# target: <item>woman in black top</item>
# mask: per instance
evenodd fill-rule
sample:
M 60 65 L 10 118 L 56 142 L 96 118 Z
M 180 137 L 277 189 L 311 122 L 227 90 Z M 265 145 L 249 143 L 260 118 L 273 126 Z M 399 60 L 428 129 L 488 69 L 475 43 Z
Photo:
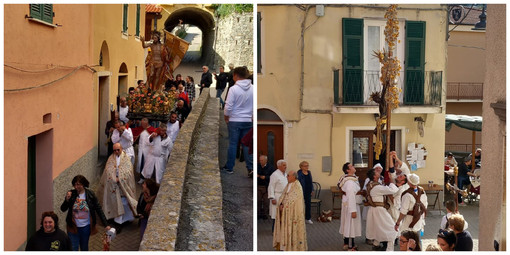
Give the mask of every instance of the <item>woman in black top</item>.
M 69 238 L 66 233 L 58 228 L 58 217 L 53 211 L 43 212 L 41 219 L 41 227 L 29 240 L 25 249 L 27 251 L 72 251 L 71 242 Z

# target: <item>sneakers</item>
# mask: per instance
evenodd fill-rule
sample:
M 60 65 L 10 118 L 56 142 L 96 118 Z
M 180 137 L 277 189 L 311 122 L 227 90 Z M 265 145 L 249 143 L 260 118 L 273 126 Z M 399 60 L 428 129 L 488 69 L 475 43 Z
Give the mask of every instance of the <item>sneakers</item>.
M 314 223 L 310 220 L 309 220 L 304 221 L 308 224 L 312 224 Z

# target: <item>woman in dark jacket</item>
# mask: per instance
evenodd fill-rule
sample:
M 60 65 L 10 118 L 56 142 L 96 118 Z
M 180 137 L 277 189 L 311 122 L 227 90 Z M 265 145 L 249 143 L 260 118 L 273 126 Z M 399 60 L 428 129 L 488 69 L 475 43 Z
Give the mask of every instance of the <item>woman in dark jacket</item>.
M 106 232 L 111 228 L 107 224 L 106 218 L 94 192 L 88 188 L 89 184 L 88 180 L 82 175 L 77 175 L 72 179 L 72 184 L 75 189 L 68 191 L 64 201 L 61 206 L 61 211 L 63 212 L 68 211 L 66 219 L 67 227 L 67 232 L 71 241 L 73 250 L 77 252 L 79 248 L 83 251 L 88 251 L 88 244 L 90 235 L 97 233 L 96 224 L 96 212 L 99 216 L 101 221 L 106 227 Z
M 139 199 L 137 207 L 137 213 L 141 216 L 139 221 L 140 225 L 140 238 L 142 241 L 147 224 L 150 213 L 158 192 L 159 190 L 159 186 L 156 182 L 151 179 L 145 179 L 142 185 L 143 191 Z

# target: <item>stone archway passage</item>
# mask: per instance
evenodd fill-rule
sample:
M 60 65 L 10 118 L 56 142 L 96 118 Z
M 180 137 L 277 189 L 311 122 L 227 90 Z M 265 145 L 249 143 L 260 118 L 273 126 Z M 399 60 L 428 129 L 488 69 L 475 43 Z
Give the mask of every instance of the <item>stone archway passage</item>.
M 200 60 L 202 64 L 209 64 L 214 54 L 213 47 L 215 34 L 214 36 L 215 21 L 213 16 L 211 13 L 199 8 L 195 7 L 186 7 L 172 12 L 165 22 L 165 29 L 168 31 L 172 31 L 179 23 L 181 19 L 184 24 L 188 24 L 193 25 L 199 28 L 202 32 L 202 55 Z

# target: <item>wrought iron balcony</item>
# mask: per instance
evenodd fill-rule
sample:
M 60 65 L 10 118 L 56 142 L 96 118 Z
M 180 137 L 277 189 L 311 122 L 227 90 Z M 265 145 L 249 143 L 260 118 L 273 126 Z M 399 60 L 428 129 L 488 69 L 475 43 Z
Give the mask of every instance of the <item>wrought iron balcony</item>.
M 400 106 L 418 105 L 421 106 L 441 106 L 442 84 L 442 71 L 415 71 L 409 72 L 407 78 L 402 71 L 398 77 L 397 86 L 403 90 L 399 95 Z M 334 82 L 335 105 L 351 105 L 374 106 L 378 104 L 370 100 L 370 95 L 374 92 L 379 92 L 383 89 L 380 80 L 380 71 L 366 71 L 356 70 L 351 73 L 345 73 L 343 81 L 339 81 L 339 72 L 342 70 L 336 70 L 334 73 L 335 77 Z M 362 73 L 363 77 L 359 74 Z
M 447 82 L 447 100 L 483 100 L 483 87 L 484 83 L 457 82 Z

